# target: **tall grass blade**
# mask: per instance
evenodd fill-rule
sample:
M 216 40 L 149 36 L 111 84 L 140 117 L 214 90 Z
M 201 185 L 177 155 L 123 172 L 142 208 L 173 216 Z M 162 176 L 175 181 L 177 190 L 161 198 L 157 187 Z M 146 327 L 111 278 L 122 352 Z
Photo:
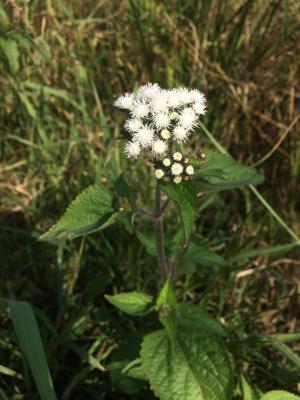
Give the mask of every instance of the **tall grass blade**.
M 9 300 L 8 305 L 14 328 L 17 337 L 22 351 L 29 365 L 32 372 L 40 395 L 42 400 L 57 400 L 54 390 L 44 350 L 37 323 L 31 307 L 27 302 Z

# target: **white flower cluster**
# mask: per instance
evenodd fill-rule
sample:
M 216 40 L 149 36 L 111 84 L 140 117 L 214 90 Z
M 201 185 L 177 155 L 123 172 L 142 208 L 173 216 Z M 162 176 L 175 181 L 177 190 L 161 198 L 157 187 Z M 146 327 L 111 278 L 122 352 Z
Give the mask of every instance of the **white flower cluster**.
M 167 153 L 172 142 L 182 143 L 187 141 L 196 126 L 199 116 L 205 114 L 206 108 L 205 104 L 206 100 L 204 95 L 198 89 L 190 90 L 183 88 L 173 89 L 169 90 L 163 89 L 157 84 L 149 83 L 140 87 L 136 93 L 126 93 L 117 99 L 114 104 L 117 107 L 126 110 L 130 113 L 130 117 L 126 121 L 125 128 L 130 135 L 131 139 L 125 146 L 125 152 L 128 157 L 137 158 L 144 149 L 150 149 L 154 158 L 161 158 Z

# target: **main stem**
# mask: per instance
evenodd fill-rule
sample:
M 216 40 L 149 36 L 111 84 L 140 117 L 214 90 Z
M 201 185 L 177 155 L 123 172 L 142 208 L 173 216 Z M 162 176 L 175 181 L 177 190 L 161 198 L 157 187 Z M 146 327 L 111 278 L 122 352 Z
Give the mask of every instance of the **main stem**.
M 156 189 L 155 206 L 155 211 L 154 216 L 155 214 L 154 224 L 156 236 L 156 245 L 158 258 L 158 262 L 161 275 L 164 282 L 167 280 L 169 271 L 168 265 L 165 254 L 164 241 L 163 217 L 163 212 L 161 201 L 161 191 L 157 183 Z

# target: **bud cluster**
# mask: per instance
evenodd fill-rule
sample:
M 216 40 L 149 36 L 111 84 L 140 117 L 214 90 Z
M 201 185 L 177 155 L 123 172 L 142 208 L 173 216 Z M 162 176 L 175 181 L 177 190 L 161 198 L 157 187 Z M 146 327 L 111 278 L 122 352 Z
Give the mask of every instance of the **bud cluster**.
M 184 180 L 188 180 L 194 173 L 194 167 L 189 163 L 189 159 L 185 157 L 179 152 L 174 152 L 171 156 L 155 162 L 155 176 L 157 180 L 162 180 L 166 182 L 173 182 L 177 184 L 181 183 Z

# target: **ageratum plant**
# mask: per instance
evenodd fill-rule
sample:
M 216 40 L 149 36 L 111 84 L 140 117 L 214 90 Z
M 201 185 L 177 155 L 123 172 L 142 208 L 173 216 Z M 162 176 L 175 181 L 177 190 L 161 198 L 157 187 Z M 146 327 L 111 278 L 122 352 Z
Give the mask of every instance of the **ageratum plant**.
M 105 297 L 111 304 L 134 319 L 145 319 L 145 327 L 153 326 L 153 332 L 139 333 L 142 338 L 137 355 L 132 348 L 132 354 L 122 361 L 112 362 L 108 367 L 114 385 L 128 394 L 136 393 L 148 384 L 156 396 L 162 400 L 228 400 L 232 399 L 257 400 L 291 399 L 296 398 L 286 392 L 271 392 L 265 395 L 251 388 L 243 374 L 243 361 L 247 352 L 254 342 L 251 336 L 244 338 L 235 333 L 226 325 L 226 321 L 221 322 L 211 315 L 200 305 L 179 301 L 176 286 L 179 255 L 177 248 L 167 259 L 164 232 L 164 220 L 167 209 L 169 217 L 178 213 L 182 231 L 181 248 L 188 249 L 190 236 L 194 229 L 201 199 L 206 194 L 262 182 L 262 175 L 253 169 L 235 162 L 230 156 L 207 149 L 201 151 L 196 158 L 189 143 L 198 126 L 199 120 L 206 112 L 206 98 L 198 89 L 179 88 L 168 90 L 160 88 L 158 84 L 148 83 L 132 93 L 126 93 L 117 99 L 113 105 L 127 112 L 122 137 L 124 141 L 124 152 L 137 169 L 146 164 L 151 167 L 149 182 L 143 181 L 143 186 L 153 187 L 151 179 L 156 183 L 153 211 L 145 209 L 143 205 L 136 205 L 141 197 L 131 189 L 124 173 L 116 181 L 109 185 L 96 184 L 83 191 L 71 204 L 64 215 L 41 239 L 46 240 L 63 240 L 89 234 L 101 230 L 114 223 L 126 220 L 133 232 L 138 233 L 133 225 L 134 218 L 139 215 L 148 218 L 153 223 L 159 271 L 161 278 L 159 293 L 130 292 L 109 294 Z M 255 338 L 255 343 L 267 341 L 265 337 Z

